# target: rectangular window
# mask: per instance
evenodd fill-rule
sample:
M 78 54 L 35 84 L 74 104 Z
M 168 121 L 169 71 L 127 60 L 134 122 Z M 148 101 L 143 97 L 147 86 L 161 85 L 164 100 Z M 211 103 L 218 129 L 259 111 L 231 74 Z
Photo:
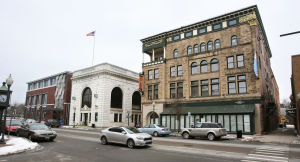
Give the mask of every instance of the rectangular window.
M 180 35 L 176 35 L 173 37 L 173 41 L 175 41 L 180 39 Z
M 38 96 L 37 103 L 38 101 L 37 106 L 39 107 L 41 103 L 41 97 L 43 96 L 39 95 Z
M 228 57 L 227 58 L 227 68 L 229 69 L 234 68 L 234 57 L 232 56 Z
M 96 112 L 95 115 L 95 122 L 99 121 L 98 120 L 98 112 Z
M 176 96 L 176 91 L 175 93 L 176 85 L 175 83 L 171 83 L 170 86 L 170 98 L 175 98 Z
M 230 126 L 229 115 L 224 115 L 224 123 L 223 127 L 226 128 L 227 131 L 230 131 Z
M 122 122 L 122 114 L 119 114 L 119 122 Z
M 198 34 L 201 34 L 206 33 L 206 27 L 202 28 L 199 28 L 198 30 Z
M 149 86 L 148 87 L 148 100 L 152 100 L 152 85 L 151 85 Z
M 246 82 L 246 76 L 244 75 L 239 75 L 238 78 L 238 93 L 247 93 Z
M 244 115 L 244 132 L 250 132 L 250 115 Z
M 178 82 L 177 85 L 177 96 L 178 98 L 182 98 L 183 96 L 183 82 Z
M 154 78 L 157 79 L 159 78 L 159 69 L 154 69 Z
M 116 113 L 114 113 L 114 122 L 118 122 L 118 114 Z
M 237 55 L 237 67 L 244 67 L 244 55 Z
M 158 85 L 154 85 L 154 99 L 158 99 Z
M 232 19 L 234 20 L 230 20 L 226 23 L 228 23 L 228 26 L 232 26 L 237 24 L 237 19 Z
M 56 78 L 51 78 L 51 84 L 50 82 L 51 86 L 52 86 L 56 84 Z
M 228 85 L 228 93 L 231 94 L 236 94 L 236 89 L 235 82 L 229 82 Z
M 175 66 L 171 66 L 173 67 L 170 67 L 170 77 L 175 77 L 176 71 Z
M 43 94 L 43 105 L 46 105 L 47 103 L 47 93 L 45 94 Z
M 209 95 L 208 80 L 201 80 L 201 96 L 208 96 Z
M 152 70 L 148 70 L 148 80 L 152 80 L 153 78 L 152 74 Z
M 239 130 L 243 131 L 243 115 L 237 115 L 237 130 Z
M 196 97 L 199 96 L 199 92 L 198 81 L 191 81 L 191 95 L 192 97 Z
M 182 74 L 182 65 L 178 65 L 177 68 L 177 76 L 182 76 L 183 72 Z
M 49 79 L 45 79 L 47 80 L 44 80 L 44 87 L 48 87 L 49 85 Z
M 237 125 L 236 120 L 236 115 L 230 115 L 230 121 L 231 127 L 231 131 L 234 132 L 236 131 L 236 123 Z
M 222 25 L 221 27 L 221 23 L 220 23 L 213 25 L 213 30 L 217 30 L 221 29 Z
M 36 96 L 37 95 L 33 96 L 33 98 L 32 105 L 36 105 Z
M 187 32 L 185 33 L 185 37 L 191 37 L 192 35 L 192 31 Z
M 219 90 L 219 79 L 211 79 L 211 95 L 213 96 L 220 95 Z

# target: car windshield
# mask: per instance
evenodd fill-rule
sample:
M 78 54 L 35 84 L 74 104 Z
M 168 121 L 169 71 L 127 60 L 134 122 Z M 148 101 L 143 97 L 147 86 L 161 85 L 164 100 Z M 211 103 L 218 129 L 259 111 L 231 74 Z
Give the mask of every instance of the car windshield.
M 20 126 L 23 124 L 18 120 L 7 120 L 6 123 L 6 125 L 11 126 Z
M 143 133 L 134 127 L 125 127 L 126 131 L 130 134 L 141 133 Z
M 28 129 L 33 130 L 49 130 L 49 129 L 46 125 L 42 124 L 34 124 L 29 126 L 31 127 Z

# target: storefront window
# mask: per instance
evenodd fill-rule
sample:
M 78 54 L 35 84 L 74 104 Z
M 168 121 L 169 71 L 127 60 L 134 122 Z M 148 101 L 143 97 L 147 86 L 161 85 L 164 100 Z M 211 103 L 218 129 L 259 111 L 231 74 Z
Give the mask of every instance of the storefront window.
M 223 118 L 223 115 L 218 115 L 218 123 L 221 123 L 224 128 Z
M 250 115 L 244 115 L 244 132 L 250 132 Z
M 166 124 L 166 117 L 168 116 L 162 116 L 162 120 L 161 118 L 162 122 L 162 125 L 165 126 L 166 126 L 167 122 Z
M 184 115 L 181 115 L 180 120 L 180 129 L 183 129 L 184 127 Z
M 170 127 L 170 116 L 167 116 L 167 121 L 166 119 L 167 123 L 166 121 L 166 127 Z
M 243 115 L 237 115 L 237 128 L 238 126 L 237 130 L 242 130 L 243 132 Z
M 203 115 L 201 116 L 199 117 L 201 117 L 200 121 L 203 122 L 205 122 L 205 116 Z
M 189 118 L 186 114 L 185 119 L 185 128 L 189 128 Z
M 236 131 L 236 115 L 230 115 L 230 121 L 231 127 L 231 131 L 234 132 Z
M 214 122 L 216 122 L 215 115 L 212 115 L 212 122 L 216 123 Z
M 227 131 L 230 131 L 230 126 L 229 115 L 224 115 L 224 129 L 225 127 Z
M 175 128 L 175 116 L 173 114 L 171 117 L 171 129 L 174 130 Z
M 206 122 L 211 122 L 211 115 L 206 115 Z

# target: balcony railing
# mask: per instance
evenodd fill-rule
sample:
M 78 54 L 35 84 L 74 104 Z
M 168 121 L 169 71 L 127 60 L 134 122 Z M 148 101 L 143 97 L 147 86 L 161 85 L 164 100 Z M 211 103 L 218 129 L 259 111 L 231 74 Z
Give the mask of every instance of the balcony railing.
M 165 63 L 166 59 L 159 59 L 161 60 L 152 61 L 147 63 L 143 63 L 142 65 L 143 67 L 150 66 L 154 65 L 161 64 Z

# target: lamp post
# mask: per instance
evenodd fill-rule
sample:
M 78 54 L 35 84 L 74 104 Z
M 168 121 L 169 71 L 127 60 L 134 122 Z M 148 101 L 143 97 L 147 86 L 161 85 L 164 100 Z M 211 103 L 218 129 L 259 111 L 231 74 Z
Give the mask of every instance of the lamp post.
M 151 118 L 153 121 L 152 125 L 153 124 L 155 123 L 154 119 L 155 121 L 154 117 L 155 107 L 155 101 L 153 101 L 152 104 L 153 109 L 152 114 L 150 120 L 150 124 L 151 122 Z
M 76 116 L 76 113 L 75 113 L 76 107 L 73 107 L 73 128 L 75 128 L 75 116 Z M 75 115 L 74 115 L 75 114 Z
M 6 121 L 7 107 L 9 107 L 10 95 L 11 93 L 10 88 L 13 83 L 13 78 L 12 80 L 11 73 L 7 79 L 6 80 L 6 84 L 4 81 L 2 87 L 0 87 L 0 119 L 1 123 L 0 124 L 1 128 L 1 132 L 2 136 L 1 137 L 0 144 L 5 144 L 4 137 Z M 3 113 L 4 111 L 4 115 L 3 117 Z M 4 118 L 3 120 L 1 119 Z

